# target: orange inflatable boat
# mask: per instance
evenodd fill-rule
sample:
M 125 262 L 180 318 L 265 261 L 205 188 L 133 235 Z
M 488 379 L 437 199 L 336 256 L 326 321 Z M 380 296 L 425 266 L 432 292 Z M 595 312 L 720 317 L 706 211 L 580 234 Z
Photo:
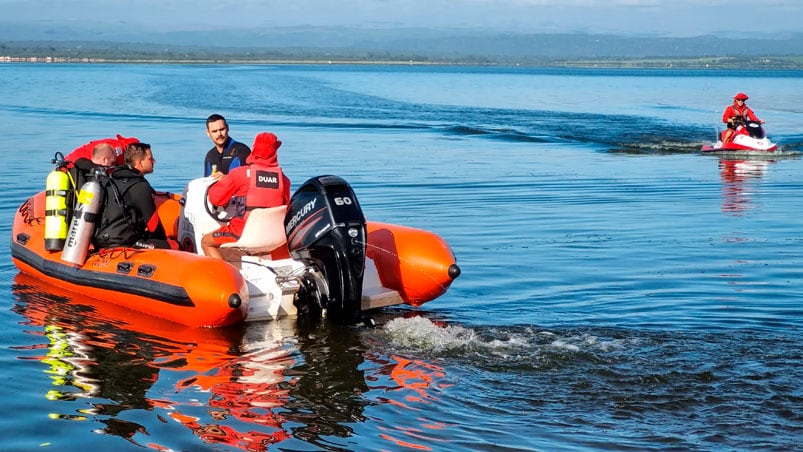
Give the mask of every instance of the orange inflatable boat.
M 199 254 L 199 237 L 220 225 L 219 213 L 209 211 L 204 192 L 211 181 L 208 177 L 190 182 L 183 195 L 159 194 L 156 199 L 161 220 L 169 236 L 181 244 L 181 250 L 118 248 L 90 250 L 84 262 L 77 264 L 63 260 L 62 251 L 48 249 L 45 233 L 46 193 L 42 191 L 23 202 L 16 213 L 12 229 L 11 250 L 12 260 L 20 271 L 68 290 L 187 326 L 217 327 L 287 316 L 310 315 L 352 323 L 363 321 L 366 311 L 396 304 L 420 305 L 441 296 L 460 273 L 452 251 L 442 238 L 428 231 L 390 224 L 366 222 L 356 197 L 348 184 L 337 176 L 322 176 L 308 180 L 294 195 L 289 206 L 252 213 L 240 240 L 226 247 L 226 261 Z

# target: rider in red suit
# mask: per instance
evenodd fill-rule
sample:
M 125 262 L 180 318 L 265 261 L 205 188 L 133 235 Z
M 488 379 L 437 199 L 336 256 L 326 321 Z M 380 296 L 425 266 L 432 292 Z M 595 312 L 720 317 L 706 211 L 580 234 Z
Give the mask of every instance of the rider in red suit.
M 203 236 L 201 244 L 206 255 L 222 258 L 219 248 L 221 244 L 238 240 L 241 235 L 250 210 L 255 208 L 274 207 L 288 204 L 290 197 L 290 181 L 279 166 L 277 158 L 277 150 L 282 144 L 273 133 L 260 133 L 256 137 L 245 166 L 235 168 L 217 182 L 210 186 L 207 199 L 215 206 L 224 206 L 236 201 L 237 209 L 235 216 L 225 225 L 214 231 Z
M 727 106 L 723 114 L 722 122 L 728 125 L 723 137 L 722 141 L 724 145 L 730 142 L 737 126 L 748 121 L 757 122 L 763 124 L 765 121 L 759 119 L 750 108 L 746 106 L 746 100 L 749 98 L 746 94 L 739 92 L 734 97 L 733 105 Z

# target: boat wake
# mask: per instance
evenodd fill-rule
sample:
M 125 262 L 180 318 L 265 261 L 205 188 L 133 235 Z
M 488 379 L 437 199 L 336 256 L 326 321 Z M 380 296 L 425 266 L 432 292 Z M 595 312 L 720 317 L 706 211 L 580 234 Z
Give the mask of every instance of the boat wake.
M 501 368 L 510 367 L 521 369 L 551 368 L 558 362 L 609 360 L 611 355 L 630 349 L 632 341 L 626 338 L 591 332 L 575 331 L 551 331 L 532 326 L 472 328 L 456 325 L 450 325 L 421 316 L 406 318 L 396 318 L 384 324 L 382 331 L 390 344 L 398 353 L 414 351 L 418 354 L 429 354 L 440 358 L 447 357 L 459 360 L 468 360 L 473 365 L 485 368 Z

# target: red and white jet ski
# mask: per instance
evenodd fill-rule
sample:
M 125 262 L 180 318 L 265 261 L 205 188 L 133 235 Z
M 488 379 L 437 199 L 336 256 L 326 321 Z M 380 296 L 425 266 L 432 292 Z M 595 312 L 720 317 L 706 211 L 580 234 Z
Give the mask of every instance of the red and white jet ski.
M 722 139 L 725 131 L 720 132 L 718 141 L 713 146 L 709 145 L 704 145 L 700 150 L 705 153 L 710 152 L 757 153 L 766 153 L 778 150 L 778 145 L 774 143 L 767 137 L 764 129 L 760 123 L 750 121 L 743 124 L 738 125 L 734 132 L 730 142 L 723 144 Z

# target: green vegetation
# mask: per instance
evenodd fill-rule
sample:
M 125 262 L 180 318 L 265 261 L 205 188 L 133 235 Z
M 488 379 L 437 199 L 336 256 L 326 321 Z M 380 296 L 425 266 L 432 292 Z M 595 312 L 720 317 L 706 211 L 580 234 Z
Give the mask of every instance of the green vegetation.
M 192 46 L 167 47 L 155 44 L 60 42 L 0 42 L 0 62 L 85 63 L 224 64 L 326 64 L 477 65 L 541 67 L 610 68 L 738 69 L 803 69 L 803 55 L 731 56 L 636 58 L 632 57 L 564 58 L 539 56 L 483 55 L 440 55 L 409 52 L 391 52 L 351 49 L 326 49 L 316 48 L 294 49 L 236 48 L 204 48 Z
M 754 56 L 752 57 L 715 57 L 693 58 L 667 58 L 595 59 L 563 61 L 561 65 L 568 67 L 632 68 L 665 68 L 688 69 L 803 69 L 803 56 Z

